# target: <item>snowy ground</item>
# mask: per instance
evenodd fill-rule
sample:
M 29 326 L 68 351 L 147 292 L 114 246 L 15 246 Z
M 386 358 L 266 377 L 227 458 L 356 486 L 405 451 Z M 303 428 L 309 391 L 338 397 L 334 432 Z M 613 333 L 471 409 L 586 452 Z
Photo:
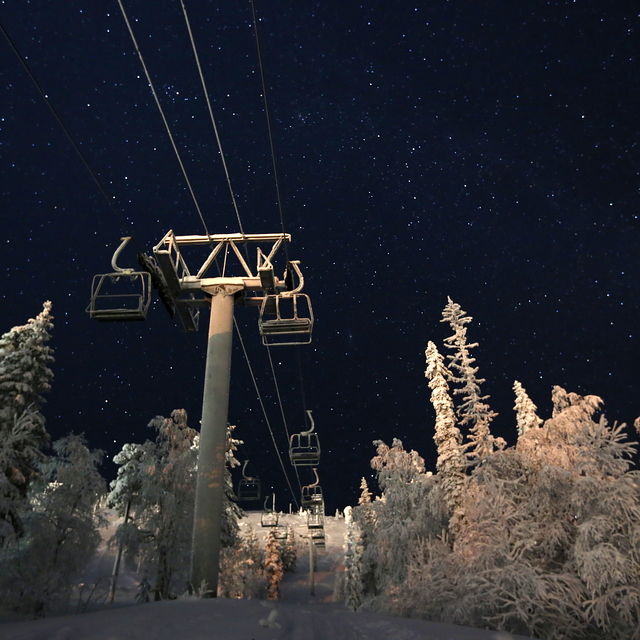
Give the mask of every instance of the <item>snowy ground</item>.
M 0 638 L 6 640 L 266 640 L 523 640 L 522 636 L 366 613 L 354 613 L 332 600 L 335 576 L 341 569 L 344 522 L 343 518 L 327 518 L 327 552 L 319 556 L 317 571 L 314 575 L 314 595 L 311 594 L 307 548 L 301 536 L 307 534 L 303 519 L 296 515 L 283 515 L 280 520 L 285 524 L 291 524 L 300 535 L 299 561 L 296 573 L 285 575 L 282 587 L 282 597 L 280 601 L 213 599 L 206 600 L 188 599 L 139 605 L 133 604 L 137 586 L 135 573 L 128 572 L 121 576 L 115 606 L 100 604 L 100 593 L 105 593 L 113 564 L 113 553 L 103 544 L 85 580 L 87 584 L 99 584 L 92 597 L 92 601 L 99 600 L 93 607 L 103 609 L 80 615 L 70 615 L 25 622 L 7 622 L 0 624 Z M 260 513 L 250 513 L 248 521 L 258 534 L 267 532 L 260 527 Z M 87 600 L 90 591 L 87 587 L 82 602 Z

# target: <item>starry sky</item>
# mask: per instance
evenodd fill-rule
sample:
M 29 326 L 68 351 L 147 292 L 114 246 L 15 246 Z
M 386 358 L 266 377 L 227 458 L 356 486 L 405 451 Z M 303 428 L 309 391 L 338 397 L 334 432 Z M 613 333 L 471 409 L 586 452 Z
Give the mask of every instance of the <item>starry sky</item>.
M 292 234 L 289 256 L 300 260 L 316 318 L 312 345 L 270 349 L 283 409 L 281 413 L 267 351 L 259 341 L 256 309 L 237 308 L 235 315 L 277 445 L 286 461 L 285 417 L 290 433 L 302 429 L 305 409 L 312 409 L 324 451 L 319 470 L 329 512 L 356 501 L 361 476 L 371 477 L 372 440 L 399 437 L 434 469 L 433 416 L 424 374 L 424 350 L 428 339 L 440 345 L 450 330 L 439 322 L 448 295 L 475 319 L 468 329 L 491 408 L 498 412 L 493 433 L 515 443 L 512 384 L 519 379 L 545 418 L 549 416 L 551 386 L 603 396 L 608 419 L 631 423 L 640 413 L 638 393 L 639 170 L 640 89 L 637 70 L 640 20 L 635 2 L 600 0 L 531 1 L 432 0 L 428 2 L 255 2 L 285 232 Z M 207 331 L 187 335 L 156 299 L 145 323 L 96 323 L 86 313 L 92 275 L 111 271 L 110 260 L 122 234 L 136 236 L 119 263 L 135 267 L 135 251 L 150 250 L 170 228 L 180 235 L 205 233 L 116 1 L 0 0 L 0 21 L 106 193 L 107 201 L 4 35 L 0 34 L 0 191 L 3 225 L 0 259 L 0 332 L 36 316 L 46 298 L 54 302 L 55 381 L 44 410 L 52 437 L 83 431 L 92 447 L 106 450 L 105 476 L 116 476 L 111 458 L 127 442 L 141 442 L 154 435 L 146 425 L 154 416 L 185 407 L 195 428 L 200 418 Z M 201 0 L 186 5 L 244 229 L 248 234 L 281 232 L 251 3 Z M 179 1 L 123 1 L 210 233 L 239 231 Z M 229 420 L 245 443 L 239 454 L 285 509 L 291 499 L 237 335 L 233 355 Z M 286 465 L 296 494 L 299 481 Z M 304 469 L 302 485 L 313 479 Z

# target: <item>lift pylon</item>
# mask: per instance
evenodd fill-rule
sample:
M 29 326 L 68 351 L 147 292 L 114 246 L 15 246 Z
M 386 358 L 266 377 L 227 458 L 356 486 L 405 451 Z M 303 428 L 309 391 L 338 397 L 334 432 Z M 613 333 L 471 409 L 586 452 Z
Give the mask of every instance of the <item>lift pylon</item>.
M 289 234 L 218 234 L 203 236 L 176 236 L 172 230 L 152 249 L 169 296 L 186 331 L 195 331 L 198 327 L 198 316 L 201 308 L 211 306 L 211 312 L 204 391 L 202 425 L 196 489 L 196 506 L 194 522 L 191 582 L 196 589 L 204 580 L 214 595 L 217 590 L 219 563 L 224 464 L 231 352 L 231 332 L 234 304 L 262 307 L 264 297 L 299 293 L 304 281 L 298 265 L 292 268 L 299 282 L 292 287 L 293 276 L 278 278 L 275 274 L 273 262 L 281 243 L 290 241 Z M 248 243 L 257 244 L 256 268 L 252 269 L 241 248 Z M 200 252 L 200 258 L 195 268 L 189 269 L 185 255 L 188 251 Z M 210 271 L 218 257 L 224 258 L 221 274 L 212 275 Z M 239 274 L 230 275 L 228 265 L 232 260 L 239 269 Z
M 296 308 L 292 318 L 283 313 L 267 320 L 272 331 L 284 335 L 311 335 L 313 316 L 309 301 L 306 317 L 297 306 L 299 300 L 308 299 L 301 291 L 304 281 L 297 261 L 290 261 L 282 279 L 275 275 L 273 261 L 280 246 L 291 239 L 290 234 L 226 234 L 177 236 L 170 230 L 153 249 L 153 260 L 142 253 L 140 261 L 145 272 L 127 271 L 146 285 L 152 280 L 161 293 L 162 300 L 169 312 L 178 315 L 186 331 L 197 331 L 200 309 L 210 307 L 210 315 L 197 474 L 191 574 L 191 586 L 197 590 L 204 584 L 215 598 L 218 581 L 228 412 L 234 305 L 257 306 L 262 311 L 264 299 L 276 300 L 276 309 L 280 304 L 280 298 L 293 300 Z M 251 243 L 271 247 L 266 251 L 259 245 L 256 269 L 252 269 L 240 248 Z M 191 251 L 200 252 L 199 266 L 191 270 L 183 253 Z M 208 273 L 219 256 L 224 258 L 222 272 L 216 276 Z M 240 274 L 231 276 L 227 273 L 228 257 L 239 266 Z M 94 288 L 89 311 L 95 318 L 95 301 L 101 297 Z M 114 255 L 112 275 L 121 276 L 125 270 L 118 270 L 115 260 L 124 243 Z M 146 315 L 148 301 L 144 294 L 136 299 Z M 122 312 L 117 319 L 133 319 L 134 314 L 125 318 Z M 259 326 L 264 337 L 262 319 L 260 315 Z

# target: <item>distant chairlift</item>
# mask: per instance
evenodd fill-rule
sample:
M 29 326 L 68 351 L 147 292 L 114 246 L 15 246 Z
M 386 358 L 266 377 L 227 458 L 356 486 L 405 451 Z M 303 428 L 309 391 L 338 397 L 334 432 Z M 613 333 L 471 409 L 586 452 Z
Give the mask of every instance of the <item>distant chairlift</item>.
M 138 271 L 118 267 L 117 262 L 120 254 L 129 242 L 132 237 L 122 237 L 120 245 L 113 254 L 111 265 L 113 269 L 112 273 L 94 275 L 92 282 L 90 302 L 86 310 L 92 319 L 103 321 L 140 321 L 145 319 L 150 305 L 152 291 L 150 274 L 145 271 Z
M 245 472 L 248 461 L 247 459 L 244 463 L 242 471 L 243 477 L 239 482 L 237 496 L 238 501 L 258 501 L 261 497 L 261 484 L 259 478 L 246 476 Z
M 303 288 L 304 280 L 297 261 L 290 261 L 287 266 L 287 271 L 284 279 L 290 290 L 284 292 L 276 293 L 266 287 L 260 310 L 258 324 L 264 346 L 279 346 L 311 343 L 314 318 L 310 299 L 308 295 L 298 292 Z M 273 282 L 272 267 L 268 262 L 265 266 L 259 267 L 260 276 L 264 284 Z M 293 289 L 293 280 L 292 273 L 296 273 L 298 280 L 298 286 Z
M 320 505 L 324 510 L 324 502 L 322 489 L 319 485 L 319 477 L 316 468 L 312 468 L 316 478 L 315 483 L 302 487 L 301 504 L 302 508 L 308 508 Z
M 307 515 L 307 526 L 310 531 L 317 529 L 324 529 L 324 504 L 317 504 L 311 506 L 309 511 Z
M 318 436 L 314 431 L 314 421 L 311 414 L 311 410 L 307 410 L 307 414 L 311 423 L 311 428 L 298 434 L 291 435 L 289 452 L 291 464 L 296 467 L 301 466 L 310 466 L 314 467 L 318 465 L 320 460 L 320 445 Z
M 270 510 L 267 509 L 268 495 L 265 499 L 264 504 L 264 511 L 261 517 L 261 527 L 278 527 L 278 521 L 279 519 L 277 511 L 275 509 L 275 493 L 272 496 L 272 509 Z

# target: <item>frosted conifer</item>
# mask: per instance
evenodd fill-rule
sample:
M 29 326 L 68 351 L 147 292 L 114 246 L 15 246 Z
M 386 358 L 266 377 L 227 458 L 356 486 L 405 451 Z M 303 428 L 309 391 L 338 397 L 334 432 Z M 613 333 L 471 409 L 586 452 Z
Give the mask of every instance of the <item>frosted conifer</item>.
M 465 479 L 465 462 L 461 447 L 462 439 L 460 431 L 456 425 L 456 417 L 453 402 L 450 395 L 447 380 L 449 373 L 434 343 L 430 341 L 425 352 L 427 366 L 425 374 L 429 381 L 429 386 L 432 390 L 431 399 L 436 415 L 434 439 L 437 446 L 438 456 L 436 465 L 446 503 L 452 514 L 452 523 L 454 530 L 463 516 L 463 494 Z
M 297 561 L 297 549 L 295 537 L 295 533 L 291 525 L 287 525 L 287 529 L 286 538 L 283 540 L 281 556 L 282 554 L 283 570 L 286 572 L 295 572 Z
M 270 530 L 267 535 L 265 545 L 265 552 L 264 571 L 267 581 L 267 597 L 270 601 L 279 599 L 280 591 L 280 585 L 284 571 L 282 558 L 280 541 L 276 538 L 274 530 Z
M 370 504 L 372 495 L 368 487 L 367 481 L 363 476 L 360 484 L 361 494 L 358 501 L 359 505 Z
M 485 402 L 490 396 L 481 394 L 481 385 L 486 380 L 476 377 L 479 368 L 474 366 L 475 360 L 471 355 L 470 350 L 478 346 L 478 343 L 467 343 L 467 325 L 473 319 L 448 297 L 448 302 L 443 311 L 441 322 L 447 322 L 454 332 L 452 336 L 445 338 L 444 343 L 447 348 L 455 350 L 454 355 L 449 355 L 448 380 L 461 386 L 453 390 L 454 395 L 463 394 L 463 400 L 457 411 L 462 426 L 469 425 L 469 458 L 474 459 L 481 459 L 492 453 L 495 446 L 502 449 L 506 443 L 501 439 L 493 439 L 488 426 L 496 415 Z
M 108 503 L 124 514 L 127 502 L 131 502 L 131 523 L 120 527 L 114 542 L 122 543 L 129 557 L 138 556 L 142 567 L 155 581 L 154 590 L 158 598 L 167 598 L 188 581 L 194 512 L 195 486 L 199 437 L 197 431 L 188 427 L 186 410 L 174 410 L 169 418 L 158 416 L 148 424 L 158 432 L 155 442 L 148 441 L 143 444 L 126 444 L 114 460 L 120 467 L 117 478 L 111 485 Z M 237 544 L 239 531 L 238 520 L 243 513 L 231 499 L 232 488 L 228 466 L 239 464 L 232 453 L 240 442 L 231 437 L 234 426 L 228 428 L 226 460 L 227 464 L 223 510 L 221 545 L 225 548 Z
M 41 394 L 49 390 L 53 375 L 48 365 L 53 362 L 52 350 L 47 344 L 52 326 L 51 302 L 46 301 L 42 312 L 34 319 L 30 319 L 26 325 L 15 327 L 0 337 L 0 546 L 23 532 L 18 512 L 25 500 L 37 460 L 42 458 L 40 450 L 48 441 L 44 418 L 39 409 L 44 401 Z
M 243 510 L 236 504 L 231 470 L 241 464 L 235 456 L 235 451 L 244 441 L 233 438 L 233 432 L 237 426 L 228 424 L 227 431 L 227 440 L 225 456 L 226 465 L 225 470 L 225 491 L 223 497 L 223 516 L 221 542 L 222 547 L 232 546 L 237 544 L 239 536 L 239 521 L 243 516 Z M 199 442 L 199 436 L 195 443 L 196 449 Z
M 259 597 L 259 584 L 263 569 L 264 554 L 260 546 L 254 529 L 249 525 L 239 537 L 236 544 L 221 550 L 220 572 L 218 586 L 218 596 L 236 598 L 254 598 Z
M 51 301 L 46 301 L 43 306 L 43 311 L 34 319 L 30 319 L 26 325 L 15 327 L 0 338 L 0 424 L 10 421 L 30 407 L 38 411 L 44 402 L 41 394 L 49 390 L 53 375 L 49 367 L 53 360 L 53 350 L 46 344 L 51 337 L 49 333 L 52 328 Z
M 513 389 L 515 394 L 515 402 L 514 409 L 516 413 L 518 438 L 530 429 L 538 428 L 544 422 L 537 415 L 537 408 L 527 394 L 520 382 L 514 381 Z
M 123 543 L 128 556 L 138 556 L 143 570 L 155 581 L 154 590 L 158 599 L 167 599 L 179 583 L 180 587 L 187 582 L 195 493 L 195 475 L 198 449 L 193 445 L 198 433 L 187 425 L 187 413 L 183 410 L 174 410 L 169 418 L 158 416 L 148 424 L 157 431 L 156 441 L 146 441 L 143 445 L 126 444 L 113 461 L 121 465 L 117 479 L 112 483 L 108 503 L 123 513 L 127 502 L 131 500 L 131 523 L 116 534 L 116 541 Z
M 345 552 L 344 559 L 344 579 L 342 587 L 345 604 L 347 607 L 355 611 L 362 603 L 363 598 L 362 577 L 362 558 L 363 548 L 362 537 L 358 525 L 354 522 L 352 514 L 352 507 L 348 506 L 344 510 L 345 516 L 345 523 L 346 527 L 344 548 Z
M 53 443 L 54 455 L 39 465 L 37 480 L 33 482 L 30 491 L 31 510 L 24 516 L 25 536 L 5 551 L 2 564 L 8 603 L 21 610 L 40 617 L 67 604 L 75 580 L 94 555 L 100 542 L 99 528 L 107 523 L 95 510 L 98 500 L 105 494 L 106 484 L 97 469 L 102 457 L 102 451 L 89 451 L 82 436 L 70 435 Z

